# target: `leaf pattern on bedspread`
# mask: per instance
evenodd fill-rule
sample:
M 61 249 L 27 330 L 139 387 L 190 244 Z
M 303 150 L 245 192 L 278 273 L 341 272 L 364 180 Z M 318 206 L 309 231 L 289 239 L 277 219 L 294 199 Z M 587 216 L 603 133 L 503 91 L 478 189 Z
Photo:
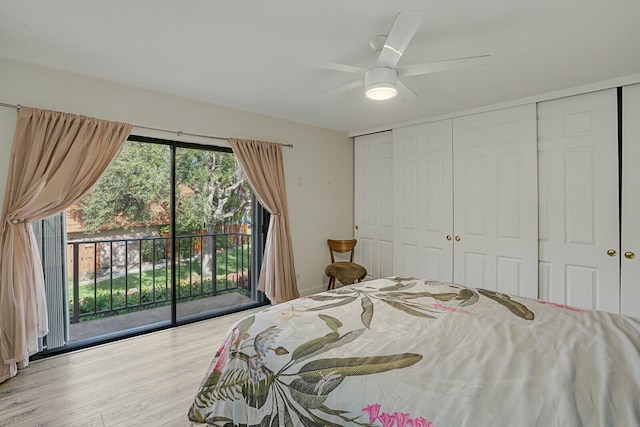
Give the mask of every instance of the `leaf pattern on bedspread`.
M 413 278 L 395 278 L 376 281 L 377 287 L 364 282 L 321 293 L 269 308 L 263 311 L 268 319 L 256 320 L 256 316 L 249 316 L 238 323 L 218 351 L 189 411 L 189 419 L 220 427 L 241 425 L 249 427 L 285 425 L 322 426 L 370 426 L 361 415 L 337 406 L 340 402 L 329 398 L 337 390 L 355 377 L 370 376 L 411 367 L 423 359 L 423 355 L 409 352 L 390 353 L 383 351 L 373 356 L 347 350 L 350 344 L 360 342 L 376 325 L 376 312 L 391 309 L 413 317 L 417 321 L 434 322 L 446 315 L 461 316 L 474 315 L 473 308 L 485 297 L 522 319 L 529 321 L 534 320 L 534 314 L 523 304 L 501 293 L 436 282 L 423 282 Z M 302 321 L 314 325 L 313 332 L 290 348 L 292 341 L 283 341 L 287 333 L 282 331 L 288 321 Z M 347 306 L 356 308 L 359 317 L 347 317 Z M 344 353 L 350 357 L 335 357 Z M 343 347 L 344 351 L 332 352 Z
M 460 301 L 456 304 L 461 307 L 469 307 L 477 303 L 482 295 L 504 306 L 513 314 L 526 320 L 533 320 L 535 316 L 527 307 L 520 303 L 511 299 L 508 295 L 483 289 L 476 289 L 433 281 L 425 281 L 426 285 L 436 287 L 443 285 L 461 289 L 457 292 L 430 292 L 426 291 L 410 292 L 418 284 L 418 280 L 412 277 L 407 278 L 397 277 L 392 279 L 396 284 L 379 288 L 367 288 L 366 282 L 340 288 L 336 290 L 307 297 L 316 302 L 329 302 L 309 309 L 307 311 L 318 311 L 347 305 L 360 299 L 362 308 L 361 318 L 364 326 L 369 330 L 374 313 L 374 306 L 371 300 L 376 299 L 395 309 L 416 317 L 432 319 L 444 311 L 451 311 L 461 313 L 469 313 L 465 310 L 453 310 L 441 303 L 426 303 L 417 299 L 428 298 L 443 302 L 453 302 Z
M 317 317 L 322 320 L 330 331 L 326 335 L 313 338 L 301 344 L 291 352 L 281 346 L 271 350 L 270 344 L 280 331 L 276 326 L 268 327 L 252 337 L 245 327 L 253 323 L 253 316 L 235 328 L 216 355 L 218 362 L 226 357 L 225 366 L 214 362 L 214 369 L 203 382 L 189 414 L 191 420 L 217 426 L 238 425 L 237 421 L 222 416 L 209 414 L 206 409 L 218 402 L 229 401 L 242 401 L 255 410 L 254 417 L 248 417 L 248 426 L 279 425 L 282 416 L 286 425 L 339 425 L 350 424 L 364 426 L 368 424 L 355 421 L 359 414 L 349 417 L 347 411 L 326 407 L 324 403 L 331 392 L 349 377 L 372 375 L 408 367 L 420 361 L 423 355 L 413 353 L 335 358 L 316 358 L 329 351 L 352 342 L 362 335 L 366 328 L 355 329 L 342 334 L 338 331 L 343 325 L 339 319 L 320 313 Z M 277 357 L 289 355 L 289 360 L 277 371 L 269 366 L 269 352 L 273 352 Z M 265 410 L 269 415 L 261 415 Z
M 530 311 L 527 307 L 520 303 L 511 299 L 509 295 L 482 289 L 478 289 L 479 293 L 495 301 L 504 306 L 508 309 L 514 314 L 526 320 L 534 320 L 534 313 Z

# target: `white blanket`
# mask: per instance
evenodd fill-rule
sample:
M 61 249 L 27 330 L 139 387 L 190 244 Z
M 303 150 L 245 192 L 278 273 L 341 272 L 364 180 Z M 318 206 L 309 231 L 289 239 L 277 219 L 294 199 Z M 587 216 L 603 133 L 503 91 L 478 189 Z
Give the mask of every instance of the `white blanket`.
M 640 320 L 598 312 L 588 311 L 451 284 L 396 278 L 364 282 L 271 307 L 236 324 L 216 354 L 188 414 L 191 420 L 218 426 L 235 425 L 293 426 L 330 425 L 404 427 L 489 426 L 640 426 Z

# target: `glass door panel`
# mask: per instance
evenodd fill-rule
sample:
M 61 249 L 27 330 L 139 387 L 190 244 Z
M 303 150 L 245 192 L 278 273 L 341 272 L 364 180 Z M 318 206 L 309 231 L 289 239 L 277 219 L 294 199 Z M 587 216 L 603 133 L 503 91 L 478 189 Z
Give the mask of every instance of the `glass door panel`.
M 228 311 L 230 307 L 255 304 L 257 295 L 252 288 L 251 252 L 252 196 L 250 188 L 232 152 L 195 148 L 177 147 L 175 157 L 175 192 L 176 276 L 177 322 L 213 314 L 220 311 Z
M 106 335 L 156 325 L 168 324 L 171 320 L 171 280 L 169 256 L 170 194 L 170 146 L 166 145 L 127 141 L 116 160 L 90 193 L 66 212 L 68 297 L 69 301 L 69 338 L 71 343 Z

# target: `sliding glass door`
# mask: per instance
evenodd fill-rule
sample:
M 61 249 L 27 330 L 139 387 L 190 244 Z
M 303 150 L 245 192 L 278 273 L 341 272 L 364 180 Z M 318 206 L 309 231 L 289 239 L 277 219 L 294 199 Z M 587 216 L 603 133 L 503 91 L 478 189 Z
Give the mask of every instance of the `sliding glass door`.
M 44 222 L 33 225 L 43 245 L 42 261 L 46 271 L 57 272 L 49 275 L 64 278 L 47 290 L 50 312 L 66 314 L 65 321 L 47 341 L 53 344 L 49 347 L 109 339 L 115 336 L 174 325 L 262 304 L 265 297 L 255 289 L 261 250 L 256 251 L 264 237 L 260 223 L 264 216 L 263 209 L 256 203 L 249 186 L 230 149 L 137 137 L 131 137 L 113 164 L 91 192 L 57 219 L 60 231 L 51 235 Z M 60 249 L 55 257 L 46 253 L 47 242 Z

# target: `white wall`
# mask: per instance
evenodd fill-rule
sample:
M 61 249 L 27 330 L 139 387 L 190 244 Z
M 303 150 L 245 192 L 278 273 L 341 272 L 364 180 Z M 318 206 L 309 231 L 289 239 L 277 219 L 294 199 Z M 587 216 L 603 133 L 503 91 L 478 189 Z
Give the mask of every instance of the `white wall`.
M 198 134 L 262 140 L 294 144 L 294 148 L 283 148 L 290 219 L 299 290 L 302 295 L 308 295 L 324 289 L 324 268 L 330 261 L 326 239 L 353 236 L 353 146 L 348 134 L 146 90 L 51 69 L 0 59 L 0 102 L 60 111 L 145 126 Z M 16 116 L 16 110 L 0 107 L 0 199 L 3 201 Z M 161 137 L 183 141 L 214 143 L 206 140 L 168 134 Z M 133 129 L 135 134 L 152 134 Z

